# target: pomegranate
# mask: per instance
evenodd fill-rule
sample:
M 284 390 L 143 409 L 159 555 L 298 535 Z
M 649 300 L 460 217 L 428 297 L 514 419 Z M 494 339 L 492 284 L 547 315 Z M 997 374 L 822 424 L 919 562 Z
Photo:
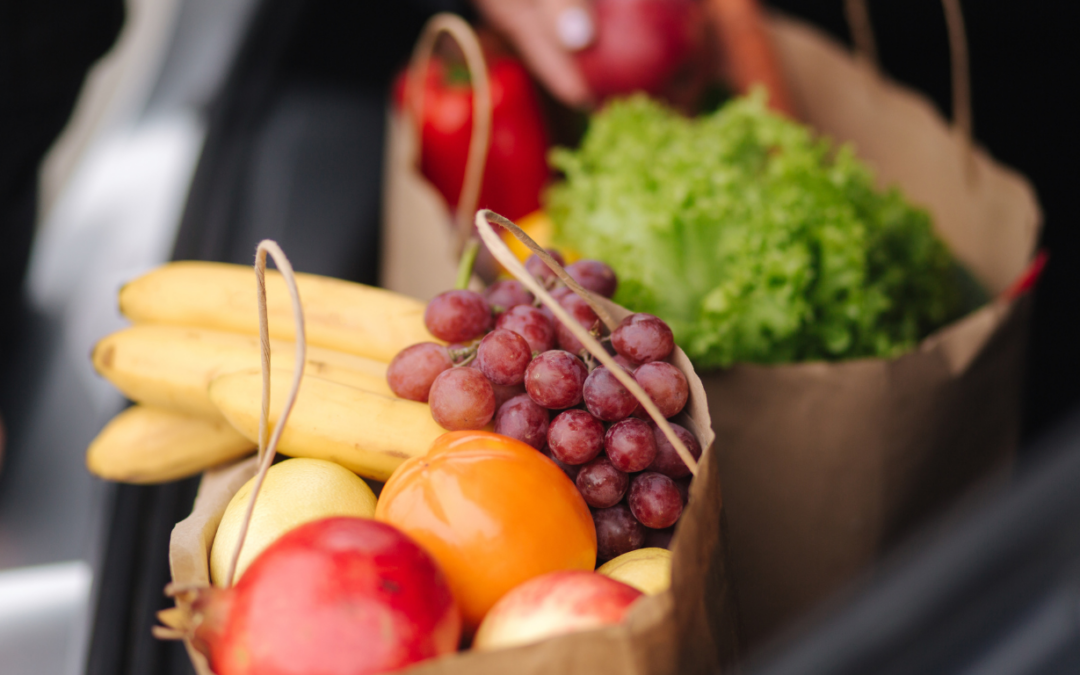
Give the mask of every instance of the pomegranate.
M 702 13 L 694 0 L 596 0 L 593 6 L 596 18 L 596 39 L 591 46 L 575 54 L 576 62 L 594 94 L 600 100 L 637 91 L 668 98 L 677 104 L 689 102 L 704 83 Z
M 337 517 L 311 522 L 290 531 L 269 547 L 254 561 L 235 587 L 202 589 L 193 603 L 194 645 L 208 657 L 212 670 L 218 675 L 284 675 L 288 674 L 353 675 L 384 672 L 457 650 L 461 632 L 461 617 L 443 574 L 431 557 L 402 532 L 386 524 L 363 518 Z

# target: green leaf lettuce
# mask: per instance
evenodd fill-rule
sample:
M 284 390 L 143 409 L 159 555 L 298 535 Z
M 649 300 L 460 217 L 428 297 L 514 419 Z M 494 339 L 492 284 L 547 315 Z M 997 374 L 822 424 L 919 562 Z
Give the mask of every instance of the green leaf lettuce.
M 711 115 L 689 120 L 640 95 L 616 102 L 594 116 L 579 150 L 553 150 L 552 163 L 566 178 L 547 193 L 548 211 L 556 225 L 556 242 L 611 265 L 620 278 L 616 301 L 634 310 L 655 314 L 670 323 L 678 342 L 699 368 L 721 367 L 737 362 L 771 363 L 870 356 L 890 357 L 913 347 L 923 336 L 960 315 L 962 302 L 955 266 L 945 246 L 934 236 L 927 212 L 909 205 L 897 190 L 876 191 L 871 174 L 847 146 L 836 147 L 798 124 L 769 112 L 760 93 L 732 101 Z

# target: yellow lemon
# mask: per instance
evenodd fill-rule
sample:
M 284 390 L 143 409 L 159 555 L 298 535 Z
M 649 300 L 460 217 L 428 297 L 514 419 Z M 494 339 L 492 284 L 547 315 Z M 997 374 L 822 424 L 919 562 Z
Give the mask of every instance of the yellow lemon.
M 657 594 L 669 588 L 671 577 L 671 551 L 660 548 L 643 548 L 626 553 L 607 562 L 599 568 L 598 572 L 636 588 L 646 594 Z
M 548 215 L 542 209 L 531 213 L 519 219 L 516 224 L 523 230 L 540 246 L 546 248 L 551 247 L 554 234 L 554 226 Z M 523 262 L 532 254 L 531 250 L 507 230 L 503 236 L 505 242 L 517 258 Z M 567 264 L 574 262 L 581 257 L 575 252 L 564 247 L 560 250 Z
M 369 486 L 357 475 L 335 463 L 321 459 L 295 458 L 280 462 L 269 469 L 259 493 L 234 578 L 239 579 L 253 560 L 266 548 L 289 530 L 312 521 L 334 516 L 374 517 L 376 498 Z M 254 482 L 254 478 L 243 485 L 228 504 L 214 538 L 210 558 L 210 572 L 213 585 L 225 586 L 229 563 L 235 549 L 240 527 L 246 511 Z

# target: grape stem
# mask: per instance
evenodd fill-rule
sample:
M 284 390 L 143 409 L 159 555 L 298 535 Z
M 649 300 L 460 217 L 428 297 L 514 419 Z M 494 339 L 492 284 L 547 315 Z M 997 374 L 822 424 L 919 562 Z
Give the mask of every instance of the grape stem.
M 477 347 L 470 347 L 459 350 L 449 350 L 454 367 L 466 366 L 476 359 L 478 352 Z
M 460 258 L 455 287 L 456 290 L 465 290 L 467 289 L 471 279 L 480 244 L 479 239 L 473 238 L 467 242 Z
M 476 212 L 475 223 L 480 236 L 494 257 L 515 277 L 539 298 L 595 358 L 599 360 L 638 401 L 660 429 L 692 474 L 696 475 L 698 470 L 697 462 L 648 394 L 607 352 L 595 337 L 577 323 L 570 315 L 523 266 L 493 229 L 492 222 L 507 229 L 532 250 L 545 259 L 545 263 L 558 275 L 576 292 L 588 301 L 590 295 L 568 276 L 559 264 L 553 260 L 522 230 L 510 220 L 492 211 L 485 209 Z M 597 303 L 593 310 L 604 309 Z M 601 319 L 606 315 L 611 320 L 610 314 L 605 311 Z

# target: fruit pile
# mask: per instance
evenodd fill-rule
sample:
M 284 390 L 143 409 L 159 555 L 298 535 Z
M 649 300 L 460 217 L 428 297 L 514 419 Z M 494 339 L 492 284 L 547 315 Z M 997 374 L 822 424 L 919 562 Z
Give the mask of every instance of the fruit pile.
M 554 460 L 575 483 L 586 503 L 593 509 L 600 558 L 606 560 L 647 545 L 665 545 L 687 499 L 690 471 L 660 429 L 651 421 L 639 403 L 605 366 L 597 364 L 575 335 L 534 298 L 521 281 L 512 279 L 497 281 L 484 292 L 460 289 L 443 292 L 428 303 L 423 317 L 430 334 L 449 344 L 421 341 L 396 354 L 386 371 L 389 387 L 397 396 L 429 404 L 434 421 L 447 430 L 480 430 L 493 422 L 494 432 L 524 442 Z M 672 331 L 663 321 L 649 314 L 632 314 L 609 331 L 588 300 L 562 283 L 554 271 L 534 253 L 524 266 L 583 328 L 606 345 L 619 365 L 642 387 L 665 418 L 673 418 L 685 408 L 689 392 L 687 379 L 679 369 L 665 361 L 675 349 Z M 617 288 L 617 278 L 608 265 L 595 260 L 580 260 L 565 267 L 565 272 L 584 289 L 609 299 Z M 696 459 L 702 451 L 694 435 L 682 426 L 672 423 L 674 431 Z M 551 249 L 548 254 L 561 266 L 564 258 Z
M 100 476 L 155 483 L 203 470 L 253 451 L 262 429 L 273 427 L 276 440 L 260 452 L 260 473 L 245 484 L 230 483 L 215 521 L 198 525 L 197 541 L 174 540 L 170 555 L 187 562 L 174 569 L 176 608 L 163 612 L 156 635 L 189 640 L 219 675 L 272 671 L 286 661 L 332 672 L 379 672 L 455 651 L 461 644 L 482 651 L 519 645 L 573 631 L 618 623 L 641 594 L 661 592 L 670 584 L 671 555 L 664 547 L 685 503 L 692 456 L 701 455 L 697 438 L 677 424 L 663 432 L 651 421 L 684 414 L 692 371 L 680 372 L 671 332 L 661 320 L 639 313 L 617 323 L 597 296 L 610 297 L 617 284 L 606 264 L 584 259 L 565 268 L 546 257 L 515 264 L 518 280 L 499 281 L 482 293 L 456 289 L 423 304 L 385 291 L 308 275 L 266 274 L 268 319 L 253 317 L 249 268 L 207 263 L 171 263 L 129 284 L 121 292 L 121 310 L 136 324 L 103 339 L 92 354 L 96 369 L 138 404 L 114 419 L 91 445 L 87 462 Z M 261 423 L 259 410 L 267 400 L 258 366 L 271 351 L 269 410 Z M 286 396 L 291 371 L 303 365 L 299 387 Z M 209 481 L 199 499 L 223 490 Z M 277 451 L 295 458 L 271 464 Z M 258 334 L 269 330 L 265 348 Z

